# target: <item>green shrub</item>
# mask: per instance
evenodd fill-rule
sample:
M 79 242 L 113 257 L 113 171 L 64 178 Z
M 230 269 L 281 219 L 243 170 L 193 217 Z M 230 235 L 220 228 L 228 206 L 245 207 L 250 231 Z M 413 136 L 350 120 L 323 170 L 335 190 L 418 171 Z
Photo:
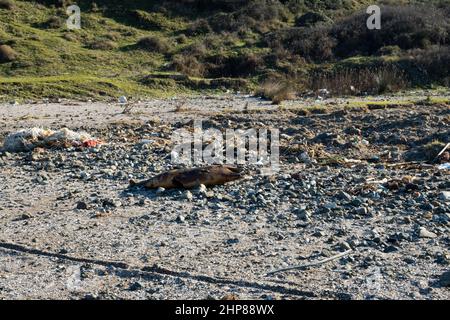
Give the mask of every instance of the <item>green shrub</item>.
M 380 67 L 364 67 L 359 69 L 353 68 L 346 68 L 329 72 L 317 71 L 310 74 L 308 88 L 317 91 L 321 89 L 326 89 L 334 95 L 347 95 L 370 94 L 380 94 L 388 92 L 395 92 L 407 88 L 410 84 L 406 75 L 401 69 L 393 66 L 384 66 Z
M 367 15 L 365 12 L 355 14 L 336 23 L 328 33 L 338 41 L 334 51 L 336 57 L 347 57 L 357 55 L 370 55 L 375 54 L 382 48 L 388 46 L 397 46 L 402 49 L 423 48 L 433 44 L 441 44 L 448 43 L 450 32 L 450 18 L 443 10 L 438 10 L 432 6 L 384 6 L 382 9 L 382 30 L 369 30 L 366 25 Z
M 47 21 L 42 24 L 42 27 L 46 28 L 55 29 L 61 28 L 64 24 L 64 20 L 61 17 L 57 16 L 51 16 Z
M 98 39 L 89 44 L 89 48 L 91 49 L 98 50 L 112 50 L 117 48 L 118 47 L 117 43 L 114 42 L 110 40 L 104 39 Z
M 388 48 L 398 48 L 405 50 L 416 48 L 425 48 L 435 45 L 444 45 L 450 42 L 450 14 L 444 10 L 439 10 L 432 6 L 383 6 L 382 10 L 383 16 L 381 30 L 369 30 L 366 25 L 367 15 L 364 10 L 337 21 L 332 25 L 317 24 L 307 28 L 293 28 L 281 29 L 265 36 L 265 43 L 273 48 L 281 47 L 310 61 L 320 63 L 360 55 L 373 55 L 382 52 Z M 306 25 L 308 19 L 304 18 L 301 24 Z
M 172 59 L 172 68 L 176 71 L 188 76 L 197 77 L 203 77 L 205 74 L 205 64 L 201 63 L 195 56 L 189 55 L 182 55 L 178 54 L 180 55 L 175 55 Z
M 149 36 L 140 39 L 137 44 L 140 48 L 148 51 L 152 51 L 163 54 L 167 54 L 170 50 L 171 45 L 170 44 L 168 40 L 164 38 L 153 36 Z
M 273 104 L 279 104 L 286 100 L 291 100 L 295 99 L 296 94 L 294 85 L 288 80 L 280 81 L 269 80 L 262 84 L 255 94 L 264 98 L 272 101 Z
M 205 34 L 212 32 L 212 29 L 206 19 L 197 19 L 197 20 L 190 24 L 190 25 L 186 31 L 186 34 L 190 36 L 195 36 Z
M 295 26 L 298 27 L 310 27 L 315 25 L 318 23 L 332 22 L 332 20 L 324 14 L 322 13 L 313 12 L 309 12 L 307 13 L 302 15 L 296 18 L 295 22 Z
M 130 13 L 130 22 L 137 27 L 142 29 L 149 30 L 172 30 L 174 26 L 172 24 L 170 20 L 163 13 L 159 12 L 148 12 L 141 10 L 135 10 Z
M 423 71 L 424 73 L 421 78 L 426 80 L 429 84 L 435 81 L 441 82 L 442 84 L 447 86 L 450 85 L 450 46 L 435 46 L 428 49 L 417 49 L 410 52 L 408 56 L 407 60 L 418 69 Z

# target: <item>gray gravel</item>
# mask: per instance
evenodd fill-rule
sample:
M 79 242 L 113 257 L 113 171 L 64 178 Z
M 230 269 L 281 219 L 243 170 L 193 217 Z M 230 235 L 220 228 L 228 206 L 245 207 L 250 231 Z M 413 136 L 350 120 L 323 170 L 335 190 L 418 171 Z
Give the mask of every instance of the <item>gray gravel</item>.
M 448 141 L 450 130 L 450 108 L 444 105 L 424 106 L 399 106 L 382 110 L 347 110 L 345 100 L 325 101 L 329 111 L 304 115 L 303 108 L 316 102 L 308 101 L 289 102 L 282 110 L 262 100 L 240 96 L 189 98 L 183 112 L 174 111 L 179 100 L 152 101 L 139 103 L 129 115 L 120 114 L 120 107 L 114 104 L 90 103 L 73 103 L 0 106 L 0 143 L 7 133 L 32 126 L 84 130 L 104 140 L 107 144 L 93 149 L 50 149 L 43 152 L 14 153 L 0 152 L 0 299 L 219 299 L 231 294 L 243 299 L 449 299 L 450 227 L 449 172 L 421 162 L 402 165 L 413 152 L 417 155 L 423 145 L 434 140 Z M 257 167 L 245 166 L 245 179 L 222 186 L 190 190 L 158 190 L 128 189 L 129 179 L 144 179 L 173 167 L 168 156 L 171 149 L 170 135 L 175 129 L 192 125 L 189 119 L 203 117 L 206 127 L 229 128 L 253 128 L 272 127 L 281 129 L 281 171 L 272 177 L 261 176 Z M 314 267 L 266 276 L 272 270 L 324 259 L 353 248 L 351 255 Z M 243 111 L 248 102 L 251 116 Z M 390 181 L 397 181 L 394 189 Z

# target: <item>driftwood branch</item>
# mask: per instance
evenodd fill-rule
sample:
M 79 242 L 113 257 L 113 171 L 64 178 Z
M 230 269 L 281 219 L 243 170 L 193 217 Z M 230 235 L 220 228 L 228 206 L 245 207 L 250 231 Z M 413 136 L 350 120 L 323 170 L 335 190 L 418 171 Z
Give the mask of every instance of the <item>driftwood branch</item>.
M 437 161 L 446 150 L 450 148 L 450 143 L 448 143 L 441 151 L 436 157 L 433 161 L 433 163 Z
M 308 263 L 303 265 L 293 266 L 281 269 L 278 269 L 270 272 L 265 276 L 269 276 L 277 273 L 298 269 L 303 269 L 309 267 L 321 265 L 326 263 L 340 258 L 345 256 L 349 254 L 354 250 L 350 249 L 344 252 L 322 260 L 316 262 Z

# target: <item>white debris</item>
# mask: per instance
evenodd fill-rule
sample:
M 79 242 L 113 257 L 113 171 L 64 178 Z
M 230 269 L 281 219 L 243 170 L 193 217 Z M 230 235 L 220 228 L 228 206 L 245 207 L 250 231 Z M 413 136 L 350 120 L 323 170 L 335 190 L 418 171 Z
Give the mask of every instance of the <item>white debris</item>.
M 420 238 L 428 238 L 432 239 L 437 237 L 438 236 L 434 233 L 430 231 L 429 231 L 423 227 L 422 226 L 419 230 L 419 234 Z
M 307 152 L 303 152 L 300 156 L 300 159 L 305 163 L 311 163 L 311 159 L 308 153 Z
M 121 96 L 120 98 L 119 96 L 118 102 L 121 104 L 127 104 L 128 102 L 127 98 L 125 96 Z
M 450 191 L 443 191 L 442 193 L 441 191 L 440 198 L 440 199 L 446 202 L 450 202 Z
M 98 143 L 98 141 L 90 135 L 86 133 L 77 133 L 66 128 L 56 131 L 39 128 L 30 128 L 11 133 L 5 138 L 4 147 L 5 151 L 12 152 L 30 151 L 37 147 L 48 146 L 67 143 L 71 145 L 81 145 L 90 142 Z
M 441 170 L 450 170 L 450 163 L 445 163 L 443 164 L 438 166 L 438 169 Z
M 328 89 L 321 89 L 318 91 L 321 96 L 328 96 L 330 93 Z

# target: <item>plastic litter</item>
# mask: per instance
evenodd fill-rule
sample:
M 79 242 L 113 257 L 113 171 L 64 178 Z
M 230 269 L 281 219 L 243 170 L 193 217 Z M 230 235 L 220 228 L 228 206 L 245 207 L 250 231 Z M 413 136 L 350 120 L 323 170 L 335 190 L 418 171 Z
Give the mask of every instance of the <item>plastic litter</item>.
M 118 102 L 121 104 L 127 104 L 128 102 L 127 98 L 125 96 L 121 96 L 120 98 L 119 96 Z
M 85 147 L 92 148 L 97 146 L 102 143 L 101 141 L 84 132 L 75 132 L 66 128 L 55 131 L 47 129 L 37 128 L 30 128 L 17 131 L 9 134 L 5 139 L 3 148 L 9 152 L 17 152 L 30 151 L 38 147 L 50 148 L 51 147 Z

